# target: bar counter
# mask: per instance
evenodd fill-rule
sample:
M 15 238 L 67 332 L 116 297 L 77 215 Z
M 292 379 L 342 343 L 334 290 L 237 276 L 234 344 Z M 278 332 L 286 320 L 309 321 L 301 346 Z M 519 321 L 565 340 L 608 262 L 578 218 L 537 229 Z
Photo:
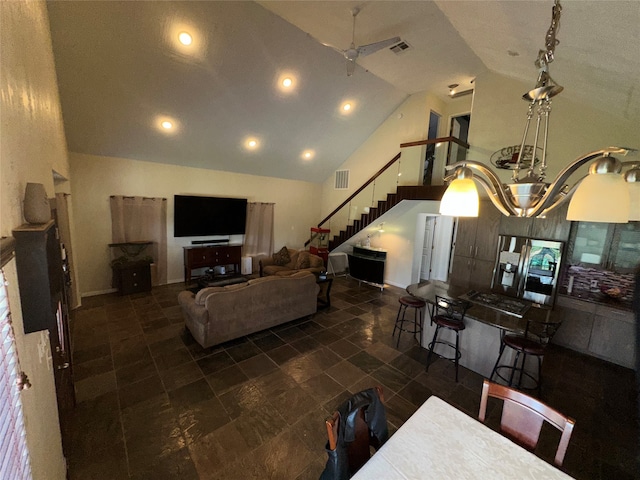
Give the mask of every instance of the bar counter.
M 521 318 L 502 312 L 490 307 L 471 302 L 471 307 L 466 311 L 465 321 L 465 329 L 460 336 L 460 349 L 462 353 L 459 364 L 488 378 L 498 357 L 501 340 L 501 334 L 506 333 L 524 333 L 528 320 L 543 321 L 553 321 L 552 310 L 539 308 L 532 304 Z M 409 294 L 427 302 L 428 315 L 436 301 L 436 295 L 456 299 L 467 299 L 466 295 L 469 291 L 469 287 L 462 287 L 439 281 L 427 281 L 408 286 L 406 290 Z M 422 343 L 423 348 L 427 348 L 432 339 L 435 329 L 429 320 L 429 315 L 425 316 Z M 441 329 L 439 339 L 455 342 L 455 333 L 447 329 Z M 446 346 L 437 345 L 434 352 L 446 357 L 450 357 L 452 353 Z M 502 359 L 501 363 L 511 363 L 513 355 L 512 349 L 506 349 Z M 526 303 L 531 303 L 521 300 L 517 300 Z M 535 366 L 532 360 L 531 367 Z

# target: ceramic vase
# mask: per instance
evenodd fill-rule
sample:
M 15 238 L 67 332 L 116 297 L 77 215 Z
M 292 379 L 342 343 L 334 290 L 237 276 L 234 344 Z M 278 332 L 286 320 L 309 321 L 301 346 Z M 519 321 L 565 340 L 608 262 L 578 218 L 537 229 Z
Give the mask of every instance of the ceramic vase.
M 50 220 L 51 216 L 50 207 L 45 188 L 43 184 L 35 183 L 27 183 L 25 191 L 24 204 L 24 217 L 27 222 L 33 224 L 40 224 L 45 223 Z

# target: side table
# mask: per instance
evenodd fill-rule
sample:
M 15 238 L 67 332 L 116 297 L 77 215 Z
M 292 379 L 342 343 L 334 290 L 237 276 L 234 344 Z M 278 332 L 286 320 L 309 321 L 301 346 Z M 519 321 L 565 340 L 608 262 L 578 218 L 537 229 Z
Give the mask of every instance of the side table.
M 118 290 L 120 295 L 127 295 L 135 293 L 152 291 L 150 267 L 150 262 L 139 262 L 129 262 L 112 266 L 114 281 L 114 285 Z
M 317 284 L 320 286 L 320 290 L 318 293 L 317 304 L 318 302 L 318 309 L 330 308 L 330 293 L 333 281 L 333 278 L 324 277 L 324 278 L 317 277 L 316 280 Z

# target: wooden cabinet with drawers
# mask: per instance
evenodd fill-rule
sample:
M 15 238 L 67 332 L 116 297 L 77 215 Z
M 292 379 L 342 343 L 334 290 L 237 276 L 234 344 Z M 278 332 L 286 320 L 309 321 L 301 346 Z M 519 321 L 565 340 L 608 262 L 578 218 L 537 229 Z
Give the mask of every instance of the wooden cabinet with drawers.
M 150 264 L 147 262 L 128 262 L 122 264 L 114 265 L 112 268 L 114 276 L 114 285 L 118 290 L 121 295 L 126 295 L 143 292 L 151 291 L 152 287 Z
M 203 246 L 193 246 L 183 247 L 184 251 L 184 266 L 185 282 L 190 282 L 192 277 L 191 274 L 193 269 L 210 268 L 217 266 L 223 266 L 232 265 L 236 273 L 240 271 L 241 255 L 242 245 L 205 245 Z

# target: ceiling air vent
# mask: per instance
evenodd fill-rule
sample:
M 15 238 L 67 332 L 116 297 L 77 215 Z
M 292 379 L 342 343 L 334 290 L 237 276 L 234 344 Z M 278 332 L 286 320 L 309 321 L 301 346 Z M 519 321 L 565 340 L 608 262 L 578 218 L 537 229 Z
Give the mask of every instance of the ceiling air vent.
M 413 48 L 407 43 L 405 41 L 401 41 L 401 42 L 391 47 L 390 48 L 391 51 L 397 55 L 399 55 Z
M 335 174 L 335 184 L 334 189 L 349 189 L 349 170 L 338 170 Z

